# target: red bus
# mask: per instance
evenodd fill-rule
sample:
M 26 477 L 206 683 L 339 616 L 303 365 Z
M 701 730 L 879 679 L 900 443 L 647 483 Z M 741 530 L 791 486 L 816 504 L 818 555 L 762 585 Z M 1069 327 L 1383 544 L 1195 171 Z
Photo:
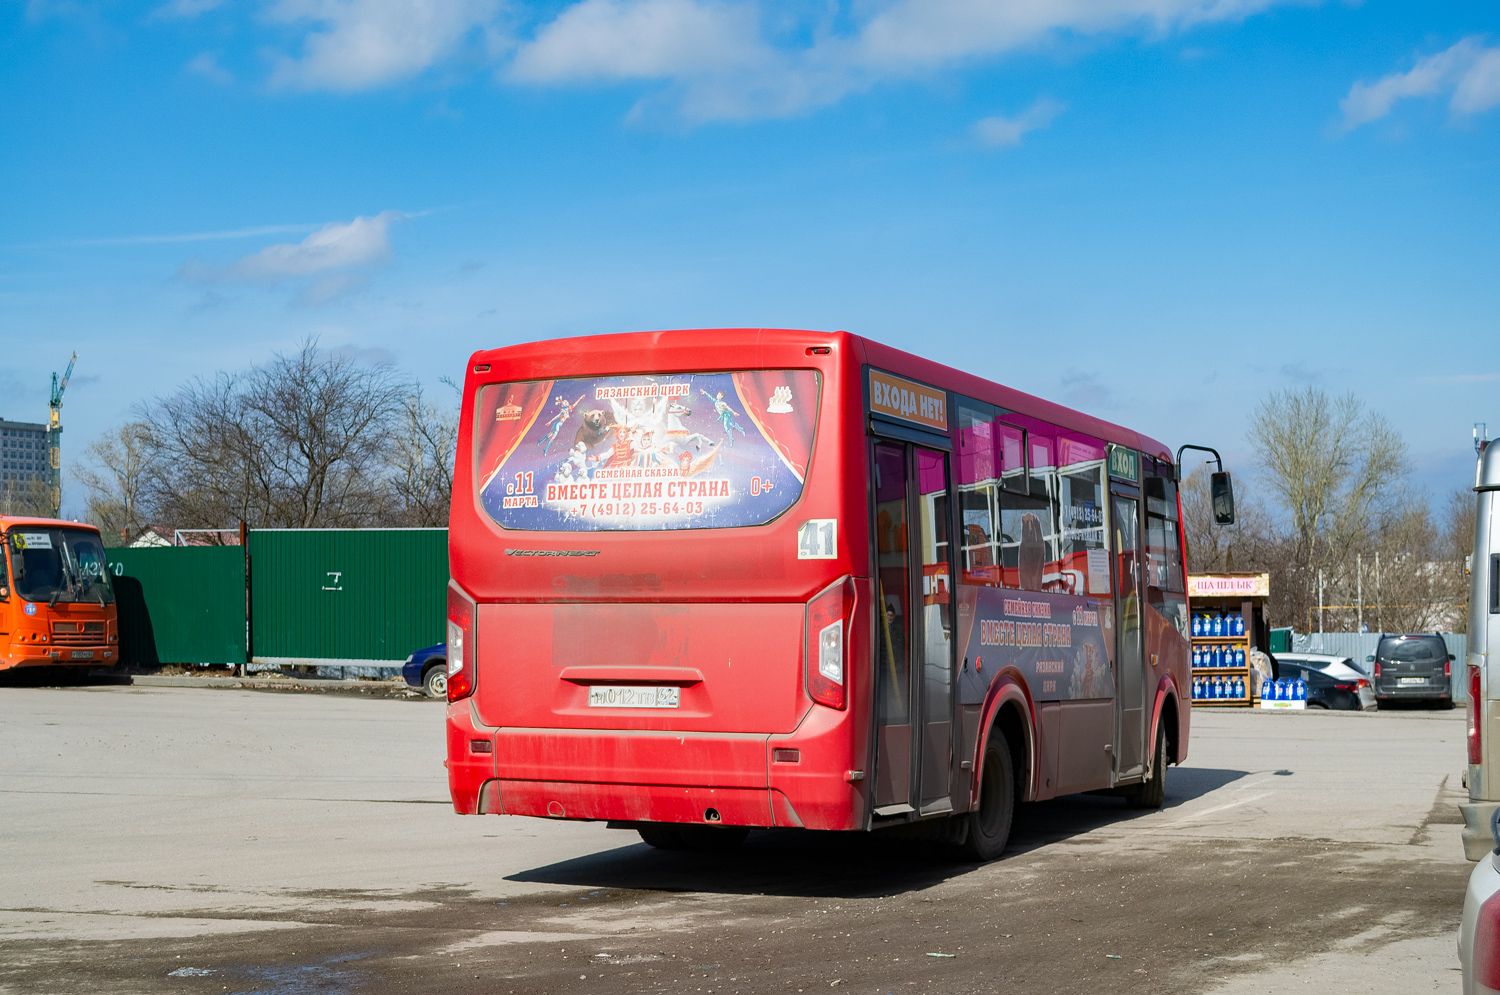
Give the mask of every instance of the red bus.
M 663 848 L 715 848 L 736 844 L 752 826 L 861 831 L 912 823 L 984 860 L 1000 856 L 1016 803 L 1084 791 L 1112 790 L 1143 808 L 1161 805 L 1165 767 L 1186 757 L 1190 715 L 1189 624 L 1175 467 L 1165 446 L 1132 431 L 845 332 L 705 328 L 537 342 L 474 354 L 466 375 L 450 528 L 448 771 L 456 811 L 609 822 Z

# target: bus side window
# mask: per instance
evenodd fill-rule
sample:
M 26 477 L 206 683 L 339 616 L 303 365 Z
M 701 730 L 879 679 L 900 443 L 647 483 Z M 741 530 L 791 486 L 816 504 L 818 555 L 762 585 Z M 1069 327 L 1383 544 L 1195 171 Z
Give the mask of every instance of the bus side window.
M 1186 637 L 1190 634 L 1181 563 L 1176 483 L 1172 478 L 1172 464 L 1142 455 L 1144 490 L 1147 508 L 1146 559 L 1147 602 Z
M 1059 489 L 1057 471 L 1053 454 L 1055 427 L 1033 419 L 1026 419 L 1027 489 L 1024 493 L 1008 488 L 999 495 L 1002 563 L 1005 586 L 1039 592 L 1055 588 L 1058 568 L 1057 496 Z M 1007 415 L 1009 421 L 1021 421 L 1023 416 Z
M 960 517 L 960 579 L 963 584 L 982 586 L 1004 586 L 1000 568 L 1000 538 L 997 534 L 996 490 L 1003 470 L 1003 450 L 997 444 L 994 406 L 961 396 L 958 401 L 957 487 Z

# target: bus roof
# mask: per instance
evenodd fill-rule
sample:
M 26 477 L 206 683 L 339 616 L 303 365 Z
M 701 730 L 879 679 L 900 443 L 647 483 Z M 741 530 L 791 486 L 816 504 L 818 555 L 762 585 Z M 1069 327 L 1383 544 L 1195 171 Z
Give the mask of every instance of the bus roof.
M 533 362 L 546 377 L 563 378 L 598 374 L 600 365 L 622 369 L 648 349 L 679 354 L 680 366 L 669 355 L 665 367 L 657 361 L 654 372 L 687 372 L 704 368 L 704 353 L 721 348 L 733 354 L 732 365 L 744 369 L 784 362 L 784 352 L 775 359 L 758 354 L 762 346 L 780 350 L 796 345 L 854 348 L 864 363 L 980 399 L 1029 416 L 1171 461 L 1173 455 L 1161 442 L 1127 428 L 1041 398 L 981 378 L 849 332 L 769 328 L 702 328 L 631 332 L 536 341 L 474 353 L 470 364 L 492 362 Z
M 38 526 L 80 528 L 99 532 L 98 527 L 90 524 L 66 520 L 41 517 L 0 515 L 0 532 L 6 531 L 13 527 L 24 526 Z

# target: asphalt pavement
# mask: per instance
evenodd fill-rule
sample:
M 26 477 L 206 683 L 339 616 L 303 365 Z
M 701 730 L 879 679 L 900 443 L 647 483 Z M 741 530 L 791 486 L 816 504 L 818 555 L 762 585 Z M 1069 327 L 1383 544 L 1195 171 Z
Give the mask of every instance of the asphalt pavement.
M 960 863 L 930 844 L 856 834 L 758 833 L 730 856 L 661 853 L 603 825 L 454 815 L 446 799 L 440 702 L 234 689 L 105 686 L 0 690 L 0 992 L 808 992 L 832 989 L 873 992 L 1459 992 L 1454 942 L 1468 865 L 1458 837 L 1464 726 L 1461 712 L 1301 713 L 1195 712 L 1189 763 L 1169 771 L 1164 810 L 1138 814 L 1111 797 L 1075 796 L 1023 808 L 1006 858 L 985 866 Z

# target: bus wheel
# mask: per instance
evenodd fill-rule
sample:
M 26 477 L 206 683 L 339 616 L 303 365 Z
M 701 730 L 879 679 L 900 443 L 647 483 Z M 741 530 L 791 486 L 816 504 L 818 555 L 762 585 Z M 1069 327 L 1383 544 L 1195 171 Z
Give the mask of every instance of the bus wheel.
M 1125 795 L 1127 807 L 1137 809 L 1161 809 L 1164 800 L 1165 774 L 1167 763 L 1165 756 L 1165 728 L 1159 722 L 1152 760 L 1152 772 L 1149 778 L 1138 785 L 1132 787 Z
M 447 682 L 448 678 L 446 663 L 439 663 L 429 667 L 423 677 L 423 689 L 428 696 L 441 699 L 447 697 Z
M 1014 813 L 1016 794 L 1015 776 L 1008 744 L 1002 731 L 997 728 L 991 732 L 983 760 L 979 808 L 967 815 L 968 824 L 963 850 L 964 855 L 973 860 L 987 862 L 1000 858 L 1008 840 Z
M 705 852 L 726 852 L 738 848 L 748 835 L 748 829 L 735 827 L 719 828 L 713 827 L 655 824 L 639 826 L 637 830 L 643 841 L 654 848 L 666 850 Z

